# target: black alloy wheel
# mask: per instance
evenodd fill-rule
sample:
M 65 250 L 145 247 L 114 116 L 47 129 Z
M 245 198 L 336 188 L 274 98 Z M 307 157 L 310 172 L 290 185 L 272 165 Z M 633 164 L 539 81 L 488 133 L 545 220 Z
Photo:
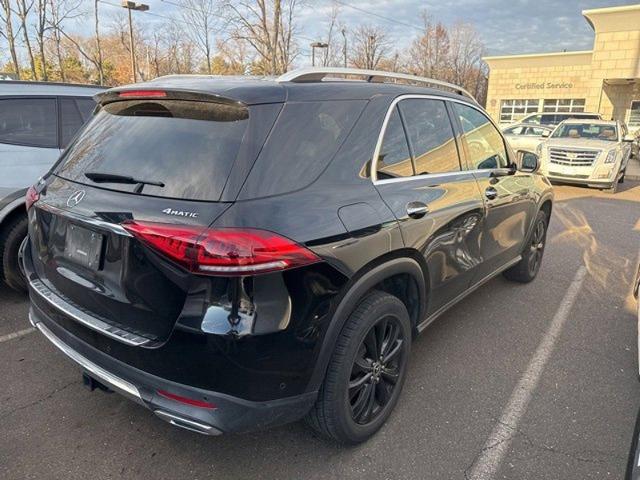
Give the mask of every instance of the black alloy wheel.
M 367 440 L 384 424 L 391 414 L 400 395 L 406 374 L 411 345 L 412 332 L 411 321 L 406 307 L 400 299 L 388 293 L 376 290 L 368 293 L 349 316 L 340 334 L 315 404 L 306 417 L 307 423 L 323 436 L 342 443 L 355 444 Z
M 359 347 L 352 367 L 348 390 L 348 397 L 352 418 L 358 425 L 366 425 L 372 423 L 384 409 L 392 397 L 400 375 L 406 363 L 404 344 L 405 340 L 398 318 L 392 316 L 388 316 L 381 319 L 369 329 Z
M 530 275 L 535 276 L 540 266 L 544 251 L 546 236 L 546 223 L 539 218 L 535 226 L 530 247 L 530 252 L 528 261 L 529 265 L 529 271 Z

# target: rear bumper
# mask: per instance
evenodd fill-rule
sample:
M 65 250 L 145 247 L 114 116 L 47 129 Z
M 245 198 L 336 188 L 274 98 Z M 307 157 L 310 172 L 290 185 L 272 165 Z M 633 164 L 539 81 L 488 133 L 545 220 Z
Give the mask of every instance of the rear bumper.
M 52 321 L 36 306 L 32 303 L 29 315 L 30 321 L 44 336 L 87 374 L 106 386 L 154 412 L 158 417 L 176 426 L 207 435 L 218 435 L 222 433 L 244 432 L 274 426 L 298 420 L 307 413 L 315 401 L 317 393 L 311 392 L 296 396 L 263 402 L 254 402 L 165 380 L 125 364 L 92 347 L 75 337 Z M 214 409 L 192 406 L 161 396 L 159 390 L 170 392 L 175 395 L 191 399 L 205 401 L 216 406 Z

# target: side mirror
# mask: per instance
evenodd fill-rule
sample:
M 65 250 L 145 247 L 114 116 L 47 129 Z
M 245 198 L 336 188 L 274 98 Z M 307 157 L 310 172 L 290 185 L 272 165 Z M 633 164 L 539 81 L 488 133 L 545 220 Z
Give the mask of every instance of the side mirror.
M 540 135 L 544 138 L 548 138 L 549 137 L 551 132 L 550 132 L 547 130 L 543 130 L 542 135 Z
M 629 134 L 628 134 L 623 137 L 623 142 L 635 142 L 636 140 L 636 139 L 633 135 Z
M 520 170 L 524 172 L 528 172 L 532 173 L 537 171 L 539 167 L 539 157 L 533 152 L 522 150 L 518 150 L 517 154 L 520 166 Z

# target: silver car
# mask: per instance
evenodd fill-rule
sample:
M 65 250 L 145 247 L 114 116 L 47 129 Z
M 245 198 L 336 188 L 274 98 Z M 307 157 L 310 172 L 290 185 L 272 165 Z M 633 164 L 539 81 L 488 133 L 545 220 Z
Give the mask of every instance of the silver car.
M 92 96 L 104 89 L 99 87 L 67 84 L 9 81 L 0 81 L 0 277 L 11 287 L 18 290 L 24 290 L 26 286 L 18 265 L 18 249 L 27 232 L 27 220 L 25 206 L 25 196 L 28 187 L 36 182 L 38 178 L 47 172 L 87 119 L 91 116 L 95 106 Z
M 614 194 L 617 189 L 618 183 L 622 183 L 631 153 L 631 139 L 625 125 L 618 121 L 586 120 L 568 120 L 561 123 L 553 132 L 547 140 L 538 146 L 537 153 L 540 159 L 543 173 L 552 181 L 585 185 L 604 189 Z
M 520 123 L 504 128 L 502 132 L 514 151 L 522 150 L 535 151 L 538 145 L 550 135 L 554 128 L 549 126 Z

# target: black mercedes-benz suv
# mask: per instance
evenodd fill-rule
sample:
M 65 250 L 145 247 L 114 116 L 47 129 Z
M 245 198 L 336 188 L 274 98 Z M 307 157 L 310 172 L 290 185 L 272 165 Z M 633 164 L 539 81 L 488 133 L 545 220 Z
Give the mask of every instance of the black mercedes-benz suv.
M 404 382 L 412 339 L 455 302 L 499 273 L 518 282 L 530 282 L 539 271 L 552 204 L 551 186 L 537 170 L 537 157 L 531 152 L 512 152 L 495 125 L 471 96 L 458 87 L 433 80 L 379 72 L 333 69 L 303 69 L 276 79 L 170 76 L 97 94 L 98 111 L 48 174 L 28 192 L 29 238 L 22 247 L 22 263 L 30 288 L 30 321 L 55 345 L 81 366 L 88 387 L 119 391 L 174 425 L 206 434 L 245 431 L 306 418 L 310 425 L 326 436 L 348 444 L 363 441 L 381 427 L 394 408 Z

